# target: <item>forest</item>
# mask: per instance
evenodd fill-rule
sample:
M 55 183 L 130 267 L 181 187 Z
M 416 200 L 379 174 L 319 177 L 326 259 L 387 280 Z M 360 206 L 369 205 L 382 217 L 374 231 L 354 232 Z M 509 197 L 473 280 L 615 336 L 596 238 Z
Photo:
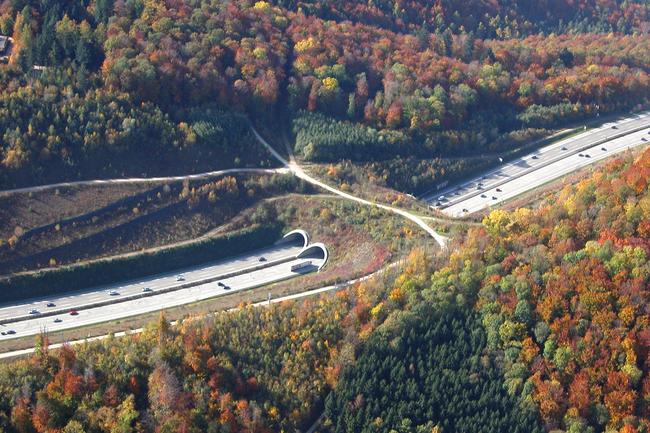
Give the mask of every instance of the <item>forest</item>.
M 0 0 L 0 33 L 12 37 L 5 64 L 0 65 L 0 189 L 92 177 L 176 174 L 221 168 L 271 165 L 270 156 L 256 144 L 248 122 L 270 124 L 284 118 L 299 157 L 328 165 L 333 177 L 361 177 L 347 162 L 360 163 L 389 186 L 416 190 L 478 166 L 473 157 L 493 157 L 568 124 L 648 106 L 650 95 L 650 4 L 643 0 L 497 0 L 393 1 L 251 0 Z M 250 432 L 304 431 L 323 414 L 320 432 L 445 433 L 515 431 L 644 433 L 650 431 L 650 150 L 636 155 L 628 154 L 549 194 L 535 209 L 494 210 L 440 256 L 416 249 L 396 269 L 338 292 L 306 300 L 187 318 L 172 327 L 163 315 L 139 334 L 50 350 L 46 334 L 38 337 L 34 355 L 0 365 L 0 433 Z M 208 189 L 197 200 L 210 202 Z
M 381 431 L 427 433 L 435 431 L 450 432 L 483 432 L 542 433 L 542 429 L 533 410 L 520 408 L 516 398 L 508 394 L 503 386 L 503 378 L 494 361 L 484 353 L 486 340 L 478 318 L 475 314 L 453 307 L 443 309 L 423 304 L 401 319 L 398 327 L 386 331 L 378 330 L 368 342 L 352 368 L 343 372 L 335 391 L 327 397 L 324 426 L 331 426 L 331 431 L 355 433 Z
M 5 131 L 0 139 L 1 184 L 6 187 L 98 176 L 142 175 L 141 165 L 149 166 L 146 175 L 170 173 L 170 161 L 177 161 L 176 170 L 191 171 L 269 164 L 268 157 L 244 134 L 242 115 L 257 123 L 291 119 L 285 127 L 296 137 L 296 151 L 305 159 L 322 162 L 388 160 L 398 157 L 436 158 L 461 157 L 504 150 L 504 137 L 519 131 L 551 129 L 597 115 L 627 111 L 647 104 L 650 93 L 650 47 L 645 43 L 650 26 L 650 5 L 642 0 L 606 0 L 529 2 L 525 1 L 424 1 L 336 2 L 168 0 L 76 0 L 63 3 L 51 0 L 3 0 L 0 4 L 0 33 L 12 37 L 6 63 L 0 66 L 0 110 Z M 225 117 L 197 121 L 195 113 L 225 113 Z
M 188 319 L 171 328 L 163 317 L 140 334 L 51 351 L 44 335 L 37 338 L 37 352 L 29 358 L 0 366 L 0 428 L 10 432 L 159 432 L 178 431 L 241 432 L 304 429 L 323 412 L 322 432 L 374 431 L 406 433 L 484 431 L 646 432 L 650 426 L 650 336 L 648 329 L 650 262 L 650 149 L 637 155 L 627 154 L 548 195 L 537 209 L 495 210 L 454 245 L 447 258 L 415 249 L 397 270 L 339 292 L 300 302 L 287 302 L 267 308 L 249 308 Z

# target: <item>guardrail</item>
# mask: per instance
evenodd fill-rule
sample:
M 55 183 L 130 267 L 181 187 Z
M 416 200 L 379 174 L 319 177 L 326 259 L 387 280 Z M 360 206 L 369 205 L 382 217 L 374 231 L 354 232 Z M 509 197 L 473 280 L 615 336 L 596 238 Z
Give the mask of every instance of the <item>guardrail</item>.
M 234 271 L 180 284 L 150 292 L 145 292 L 124 296 L 114 298 L 73 307 L 69 307 L 44 311 L 38 314 L 30 314 L 8 319 L 0 319 L 0 325 L 24 321 L 42 317 L 48 317 L 63 314 L 67 314 L 73 310 L 77 311 L 100 307 L 104 306 L 161 294 L 201 285 L 219 280 L 236 276 L 295 260 L 297 256 L 290 256 L 281 259 L 277 259 Z
M 634 133 L 645 129 L 650 128 L 650 124 L 647 125 L 636 127 L 630 130 L 622 131 L 616 134 L 586 145 L 584 145 L 574 150 L 570 150 L 557 157 L 538 165 L 530 167 L 514 176 L 504 179 L 492 184 L 487 185 L 480 190 L 474 191 L 459 198 L 448 202 L 436 209 L 443 210 L 468 199 L 484 193 L 485 190 L 495 188 L 530 173 L 571 156 L 581 152 L 592 147 L 600 145 L 608 142 Z

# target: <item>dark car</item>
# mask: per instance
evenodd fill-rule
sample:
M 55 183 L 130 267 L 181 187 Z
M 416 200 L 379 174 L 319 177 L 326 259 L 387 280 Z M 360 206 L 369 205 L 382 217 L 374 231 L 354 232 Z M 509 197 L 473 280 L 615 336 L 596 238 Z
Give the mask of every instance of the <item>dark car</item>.
M 469 211 L 465 208 L 464 208 L 461 210 L 465 213 L 466 213 Z
M 221 281 L 217 283 L 218 285 L 218 286 L 222 287 L 226 287 L 226 285 L 222 282 Z
M 580 157 L 584 157 L 584 154 L 580 153 L 579 156 Z
M 567 149 L 564 145 L 561 149 L 561 150 L 566 151 Z
M 7 331 L 6 332 L 7 335 L 12 335 L 16 334 L 16 331 L 15 330 L 11 330 L 11 329 Z
M 615 124 L 614 126 L 613 124 L 612 129 L 618 129 L 618 128 Z
M 57 306 L 56 305 L 56 304 L 52 302 L 49 302 L 45 305 L 50 308 Z
M 496 188 L 497 193 L 498 192 L 502 192 L 503 191 L 499 188 Z
M 54 319 L 54 323 L 61 323 L 62 321 L 62 319 L 57 317 L 57 318 Z
M 481 198 L 486 198 L 487 196 L 485 194 L 481 194 Z
M 497 197 L 496 196 L 492 196 L 492 200 L 497 200 Z
M 69 314 L 72 316 L 76 316 L 79 315 L 78 311 L 74 310 L 71 310 Z
M 265 257 L 261 256 L 262 257 L 259 257 L 258 261 L 261 262 L 265 262 L 267 259 Z
M 590 158 L 590 155 L 589 154 L 585 154 L 586 159 L 587 158 Z
M 532 158 L 533 159 L 538 159 L 538 156 L 537 155 L 533 155 Z
M 602 152 L 603 151 L 607 151 L 608 150 L 604 147 L 601 147 Z

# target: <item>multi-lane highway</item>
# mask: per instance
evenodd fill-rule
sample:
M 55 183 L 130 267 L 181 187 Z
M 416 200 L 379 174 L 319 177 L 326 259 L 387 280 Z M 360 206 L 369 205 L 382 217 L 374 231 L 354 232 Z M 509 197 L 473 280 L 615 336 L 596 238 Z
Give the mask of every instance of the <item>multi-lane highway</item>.
M 141 314 L 264 285 L 316 270 L 323 264 L 325 259 L 315 258 L 297 258 L 304 246 L 300 243 L 283 243 L 227 260 L 126 282 L 43 298 L 36 298 L 13 304 L 0 305 L 0 340 L 36 334 L 43 330 L 56 331 Z M 292 271 L 291 267 L 309 261 L 311 265 L 297 271 Z
M 297 259 L 220 280 L 160 294 L 150 297 L 141 298 L 95 308 L 79 310 L 77 315 L 63 314 L 45 317 L 37 317 L 27 320 L 1 325 L 0 330 L 6 331 L 12 329 L 16 334 L 6 335 L 0 335 L 0 340 L 23 336 L 36 335 L 42 331 L 55 332 L 76 327 L 104 322 L 146 313 L 206 299 L 234 292 L 258 287 L 309 272 L 314 271 L 321 265 L 323 260 L 310 258 L 312 264 L 310 268 L 302 269 L 298 272 L 290 270 L 292 266 L 306 261 L 302 259 Z
M 471 180 L 428 196 L 424 200 L 448 215 L 454 217 L 459 217 L 483 210 L 578 169 L 633 147 L 650 143 L 650 112 L 645 112 L 620 121 L 607 123 L 600 127 L 560 141 L 489 171 Z

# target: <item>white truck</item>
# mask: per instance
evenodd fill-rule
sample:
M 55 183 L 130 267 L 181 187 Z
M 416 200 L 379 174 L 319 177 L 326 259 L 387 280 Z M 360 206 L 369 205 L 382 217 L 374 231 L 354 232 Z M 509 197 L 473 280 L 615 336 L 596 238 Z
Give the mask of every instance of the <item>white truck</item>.
M 312 262 L 310 261 L 303 261 L 303 262 L 292 265 L 290 269 L 293 272 L 297 272 L 304 269 L 312 266 Z

